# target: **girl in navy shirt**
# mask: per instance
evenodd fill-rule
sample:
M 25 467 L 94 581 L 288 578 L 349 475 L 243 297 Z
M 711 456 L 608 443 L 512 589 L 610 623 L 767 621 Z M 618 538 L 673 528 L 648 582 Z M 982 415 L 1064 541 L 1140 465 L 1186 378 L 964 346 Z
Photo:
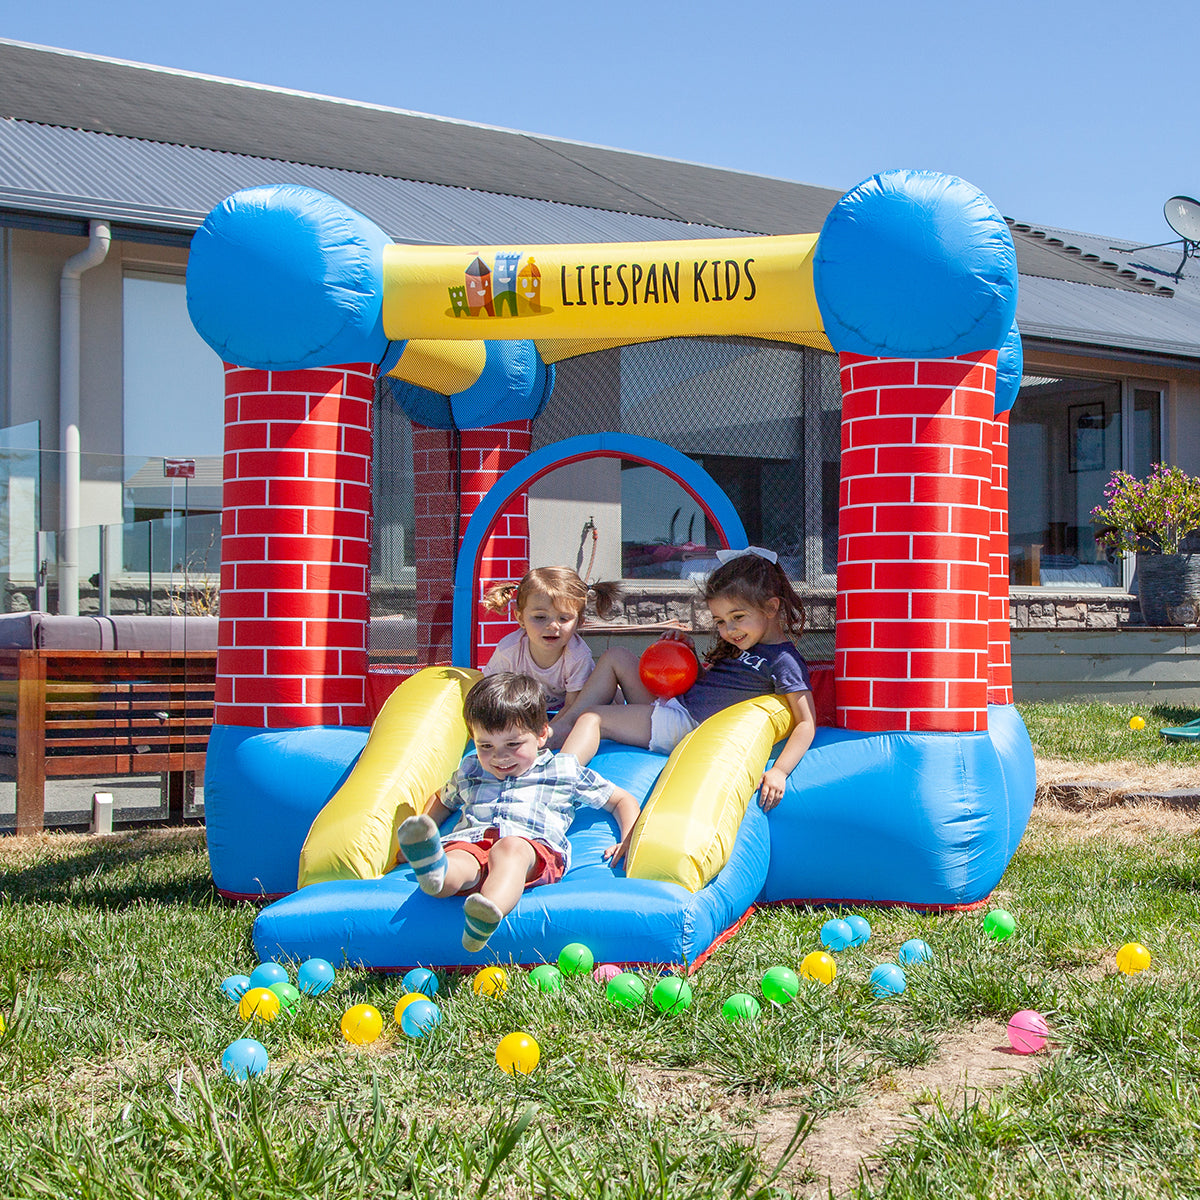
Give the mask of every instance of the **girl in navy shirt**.
M 562 741 L 562 749 L 588 764 L 603 737 L 667 754 L 704 719 L 739 701 L 766 694 L 779 694 L 789 706 L 796 723 L 774 765 L 764 772 L 760 785 L 760 804 L 767 812 L 781 801 L 786 779 L 811 744 L 815 731 L 815 711 L 807 666 L 793 642 L 804 626 L 802 602 L 771 551 L 752 546 L 744 551 L 718 551 L 721 563 L 704 584 L 704 598 L 714 619 L 716 640 L 705 656 L 699 679 L 687 692 L 669 700 L 656 699 L 640 679 L 637 660 L 629 650 L 609 650 L 602 656 L 572 710 L 570 727 Z M 619 686 L 628 703 L 612 704 Z M 690 644 L 685 634 L 669 635 Z

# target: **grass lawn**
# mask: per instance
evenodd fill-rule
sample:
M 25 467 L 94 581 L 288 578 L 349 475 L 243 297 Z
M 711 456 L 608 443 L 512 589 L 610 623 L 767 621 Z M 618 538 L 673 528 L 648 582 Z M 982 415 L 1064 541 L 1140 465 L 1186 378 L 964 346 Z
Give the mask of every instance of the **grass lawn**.
M 1081 765 L 1120 762 L 1126 766 L 1181 767 L 1194 772 L 1193 786 L 1200 786 L 1200 745 L 1167 741 L 1159 735 L 1160 728 L 1181 726 L 1200 717 L 1200 709 L 1171 705 L 1126 705 L 1073 702 L 1017 703 L 1029 731 L 1036 753 L 1040 758 L 1070 761 Z M 1139 717 L 1146 723 L 1143 729 L 1131 729 L 1130 720 Z
M 830 1175 L 837 1195 L 905 1197 L 1200 1196 L 1200 823 L 1192 814 L 1145 809 L 1080 813 L 1041 807 L 993 899 L 1017 917 L 1015 936 L 997 945 L 982 932 L 983 913 L 929 915 L 867 909 L 874 933 L 867 946 L 841 953 L 834 985 L 806 984 L 786 1009 L 765 1006 L 757 1022 L 731 1026 L 720 1017 L 721 1002 L 734 991 L 756 992 L 764 969 L 779 962 L 797 968 L 829 910 L 763 908 L 693 976 L 694 1005 L 675 1017 L 613 1007 L 589 978 L 570 980 L 560 996 L 542 996 L 519 977 L 500 999 L 475 997 L 466 978 L 442 978 L 443 1024 L 424 1042 L 409 1041 L 390 1020 L 401 980 L 340 970 L 333 991 L 248 1032 L 218 987 L 223 976 L 252 969 L 251 906 L 228 907 L 213 894 L 200 830 L 137 832 L 101 839 L 62 835 L 0 840 L 0 1175 L 0 1197 L 438 1197 L 750 1197 L 827 1195 Z M 908 970 L 908 991 L 893 1000 L 875 1000 L 866 984 L 870 969 L 915 935 L 935 947 L 933 964 Z M 272 1057 L 268 1074 L 241 1086 L 220 1073 L 221 1050 L 246 1031 L 263 1041 Z M 1053 1030 L 1053 1050 L 1029 1058 L 1007 1051 L 1004 1022 L 1023 1007 L 1043 1011 Z M 532 1076 L 511 1080 L 494 1065 L 496 1042 L 516 1028 L 536 1036 L 543 1060 Z M 367 1000 L 389 1018 L 381 1040 L 352 1048 L 337 1032 L 342 1011 Z M 1115 971 L 1115 950 L 1130 940 L 1150 947 L 1152 969 L 1132 978 Z

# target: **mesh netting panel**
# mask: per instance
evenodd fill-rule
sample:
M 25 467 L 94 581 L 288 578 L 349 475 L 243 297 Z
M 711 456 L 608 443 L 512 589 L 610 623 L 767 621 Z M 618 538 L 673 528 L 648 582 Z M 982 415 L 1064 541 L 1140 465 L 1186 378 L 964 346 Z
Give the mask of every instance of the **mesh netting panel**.
M 576 435 L 616 432 L 646 436 L 667 443 L 701 465 L 732 500 L 752 542 L 775 548 L 793 580 L 831 591 L 836 568 L 841 394 L 837 358 L 803 346 L 743 338 L 674 339 L 608 349 L 558 362 L 552 398 L 532 429 L 534 450 Z M 617 503 L 621 510 L 620 573 L 633 593 L 639 580 L 652 580 L 659 591 L 672 579 L 689 588 L 713 563 L 711 552 L 719 538 L 679 488 L 655 471 L 622 463 Z M 412 557 L 406 538 L 413 514 L 411 425 L 388 398 L 388 379 L 381 380 L 375 439 L 376 511 L 372 611 L 411 615 Z M 832 656 L 832 631 L 816 621 L 804 649 L 813 659 Z M 554 509 L 556 522 L 569 520 L 561 504 Z
M 573 435 L 612 431 L 657 438 L 699 462 L 731 498 L 753 542 L 769 545 L 787 558 L 789 574 L 797 580 L 831 585 L 836 565 L 836 546 L 841 394 L 836 357 L 816 350 L 750 339 L 672 339 L 602 351 L 559 363 L 552 400 L 534 425 L 533 444 L 536 449 Z

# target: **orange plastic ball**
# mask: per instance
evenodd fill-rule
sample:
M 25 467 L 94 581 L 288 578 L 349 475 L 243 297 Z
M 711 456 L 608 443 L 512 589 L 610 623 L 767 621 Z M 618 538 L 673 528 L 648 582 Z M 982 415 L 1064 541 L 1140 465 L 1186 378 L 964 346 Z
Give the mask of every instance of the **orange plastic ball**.
M 665 699 L 677 696 L 688 690 L 696 681 L 698 674 L 698 662 L 694 651 L 685 643 L 674 640 L 661 640 L 646 648 L 639 661 L 639 675 L 642 682 L 653 695 Z

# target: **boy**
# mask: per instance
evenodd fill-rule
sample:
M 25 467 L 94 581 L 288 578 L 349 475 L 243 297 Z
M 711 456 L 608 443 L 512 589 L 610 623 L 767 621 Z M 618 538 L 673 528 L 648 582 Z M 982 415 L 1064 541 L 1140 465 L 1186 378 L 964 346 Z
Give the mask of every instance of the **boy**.
M 400 848 L 426 894 L 442 897 L 465 893 L 463 947 L 470 952 L 479 952 L 526 888 L 556 882 L 569 867 L 570 848 L 566 835 L 579 805 L 605 809 L 616 816 L 621 838 L 603 854 L 615 866 L 623 857 L 640 808 L 633 796 L 580 764 L 572 755 L 554 755 L 545 747 L 551 733 L 541 684 L 525 675 L 503 671 L 478 682 L 465 697 L 464 717 L 474 739 L 476 755 L 465 758 L 448 784 L 432 798 L 425 813 L 407 819 L 398 830 Z M 438 827 L 454 811 L 462 811 L 462 819 L 443 844 Z

